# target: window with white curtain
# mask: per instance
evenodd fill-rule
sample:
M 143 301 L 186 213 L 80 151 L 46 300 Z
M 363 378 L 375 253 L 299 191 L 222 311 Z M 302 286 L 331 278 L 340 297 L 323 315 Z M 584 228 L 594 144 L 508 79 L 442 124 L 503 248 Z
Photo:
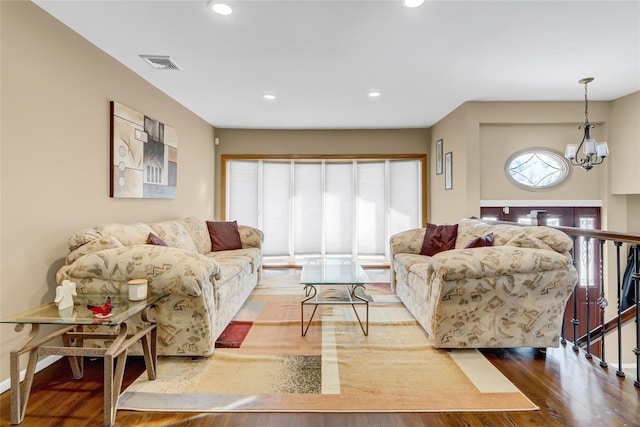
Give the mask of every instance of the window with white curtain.
M 388 259 L 388 244 L 390 235 L 405 230 L 422 226 L 424 209 L 423 190 L 424 155 L 407 158 L 343 159 L 250 159 L 224 156 L 224 207 L 226 219 L 259 228 L 264 232 L 263 255 L 266 260 L 299 260 L 307 256 L 351 256 L 362 261 Z

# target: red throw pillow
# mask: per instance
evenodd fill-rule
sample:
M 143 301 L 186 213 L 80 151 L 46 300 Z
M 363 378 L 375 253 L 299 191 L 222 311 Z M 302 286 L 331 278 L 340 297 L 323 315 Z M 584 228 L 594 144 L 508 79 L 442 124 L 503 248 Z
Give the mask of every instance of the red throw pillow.
M 212 251 L 218 251 L 238 249 L 242 249 L 242 244 L 237 225 L 237 221 L 227 222 L 214 222 L 206 221 L 212 245 Z
M 494 241 L 494 237 L 493 233 L 490 233 L 486 235 L 481 237 L 478 237 L 474 239 L 465 246 L 465 250 L 467 248 L 475 248 L 493 246 Z
M 147 244 L 149 244 L 161 246 L 168 246 L 166 242 L 158 236 L 153 233 L 149 233 L 147 240 Z
M 448 225 L 436 225 L 427 223 L 424 240 L 420 254 L 423 255 L 432 256 L 442 251 L 454 249 L 457 235 L 458 224 Z

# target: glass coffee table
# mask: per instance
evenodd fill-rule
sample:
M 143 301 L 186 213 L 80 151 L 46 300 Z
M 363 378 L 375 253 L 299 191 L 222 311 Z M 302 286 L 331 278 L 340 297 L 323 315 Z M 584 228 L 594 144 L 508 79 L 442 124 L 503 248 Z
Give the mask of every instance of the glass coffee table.
M 307 332 L 319 305 L 351 305 L 362 330 L 365 336 L 368 336 L 369 318 L 369 301 L 355 293 L 360 288 L 365 290 L 365 285 L 371 281 L 360 264 L 350 259 L 336 258 L 308 258 L 303 265 L 300 282 L 304 285 L 305 297 L 301 302 L 301 328 L 302 336 L 305 336 Z M 346 299 L 321 299 L 319 295 L 319 288 L 331 285 L 343 285 L 346 289 Z M 365 305 L 366 316 L 364 325 L 359 315 L 355 305 Z M 305 308 L 308 304 L 315 306 L 305 327 Z
M 156 321 L 148 317 L 148 309 L 166 295 L 150 294 L 145 300 L 131 301 L 124 295 L 112 295 L 112 311 L 110 317 L 98 318 L 87 308 L 87 304 L 100 305 L 105 303 L 107 295 L 78 295 L 73 297 L 74 306 L 60 312 L 54 302 L 1 320 L 0 323 L 15 323 L 17 332 L 22 331 L 27 324 L 31 326 L 30 332 L 20 346 L 10 353 L 11 409 L 11 424 L 19 424 L 23 421 L 39 355 L 59 355 L 68 357 L 74 380 L 83 378 L 84 357 L 104 357 L 104 426 L 112 426 L 115 421 L 118 398 L 120 394 L 128 350 L 136 342 L 141 341 L 148 378 L 153 381 L 156 377 L 157 345 Z M 126 321 L 139 314 L 146 324 L 141 330 L 128 334 Z M 113 340 L 106 348 L 94 348 L 85 346 L 85 340 Z M 29 354 L 24 381 L 20 384 L 20 372 L 19 359 L 22 354 Z M 38 338 L 41 326 L 46 324 L 59 325 L 63 328 Z M 94 332 L 84 331 L 84 327 L 90 325 L 107 327 L 107 331 Z M 62 340 L 63 346 L 45 345 L 59 336 Z

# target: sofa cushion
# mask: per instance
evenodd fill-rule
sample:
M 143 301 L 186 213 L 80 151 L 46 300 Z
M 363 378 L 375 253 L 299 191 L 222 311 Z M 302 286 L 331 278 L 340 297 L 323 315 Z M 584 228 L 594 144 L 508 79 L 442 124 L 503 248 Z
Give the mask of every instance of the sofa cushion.
M 560 253 L 568 252 L 573 247 L 573 242 L 571 238 L 559 230 L 550 227 L 542 226 L 522 226 L 511 224 L 495 224 L 491 225 L 475 219 L 464 219 L 459 222 L 458 235 L 456 242 L 456 249 L 463 249 L 469 242 L 478 237 L 483 236 L 491 232 L 494 234 L 494 246 L 500 246 L 505 245 L 512 239 L 523 234 L 539 239 L 554 250 Z
M 206 221 L 211 240 L 212 248 L 212 252 L 227 250 L 242 249 L 242 244 L 237 225 L 237 221 L 228 222 L 214 221 L 216 222 Z
M 458 224 L 446 225 L 436 225 L 427 223 L 427 225 L 422 247 L 420 254 L 423 255 L 432 256 L 443 251 L 454 249 L 456 241 L 457 235 Z
M 493 233 L 492 233 L 487 234 L 487 235 L 475 238 L 464 247 L 465 249 L 472 248 L 477 248 L 482 247 L 493 246 L 494 241 L 494 237 Z
M 148 224 L 160 238 L 166 242 L 167 246 L 185 250 L 191 252 L 198 252 L 198 251 L 189 233 L 179 220 L 171 220 L 160 222 Z
M 139 244 L 145 244 L 149 233 L 154 231 L 146 224 L 141 223 L 131 224 L 107 223 L 90 228 L 84 229 L 73 234 L 68 240 L 68 245 L 70 252 L 85 244 L 97 239 L 113 237 L 124 246 L 129 246 Z
M 169 246 L 160 237 L 153 233 L 149 233 L 149 235 L 147 239 L 147 244 L 149 244 L 161 246 Z
M 113 236 L 109 236 L 107 237 L 102 237 L 92 240 L 87 243 L 80 246 L 74 250 L 70 252 L 66 258 L 65 264 L 71 264 L 81 257 L 90 253 L 101 251 L 106 249 L 119 248 L 125 246 Z
M 229 263 L 229 262 L 233 263 L 239 260 L 248 267 L 248 272 L 252 273 L 260 269 L 262 265 L 262 258 L 260 249 L 254 248 L 246 248 L 244 249 L 226 251 L 219 251 L 211 252 L 205 255 L 212 258 L 221 264 Z
M 511 246 L 523 248 L 542 249 L 551 251 L 555 251 L 552 247 L 548 245 L 541 240 L 535 237 L 529 235 L 525 233 L 515 236 L 506 243 L 505 246 Z
M 490 233 L 494 233 L 494 246 L 502 246 L 514 236 L 523 232 L 524 227 L 511 224 L 495 224 L 491 225 L 475 219 L 466 219 L 459 222 L 458 233 L 456 244 L 456 249 L 463 249 L 470 242 L 476 238 L 484 236 Z
M 206 254 L 211 252 L 211 240 L 205 219 L 194 217 L 187 217 L 179 220 L 179 221 L 185 228 L 190 235 L 198 251 L 202 254 Z
M 533 227 L 527 227 L 527 235 L 538 239 L 548 245 L 554 250 L 561 253 L 570 251 L 573 247 L 573 240 L 565 233 L 559 230 L 544 226 L 535 226 Z

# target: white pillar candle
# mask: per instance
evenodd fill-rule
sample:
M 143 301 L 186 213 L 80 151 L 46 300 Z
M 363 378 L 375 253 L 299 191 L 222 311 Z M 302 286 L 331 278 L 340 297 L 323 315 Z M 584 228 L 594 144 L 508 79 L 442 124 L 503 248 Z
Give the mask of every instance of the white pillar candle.
M 128 288 L 129 300 L 136 301 L 146 299 L 147 295 L 148 281 L 147 279 L 136 279 L 128 281 Z

